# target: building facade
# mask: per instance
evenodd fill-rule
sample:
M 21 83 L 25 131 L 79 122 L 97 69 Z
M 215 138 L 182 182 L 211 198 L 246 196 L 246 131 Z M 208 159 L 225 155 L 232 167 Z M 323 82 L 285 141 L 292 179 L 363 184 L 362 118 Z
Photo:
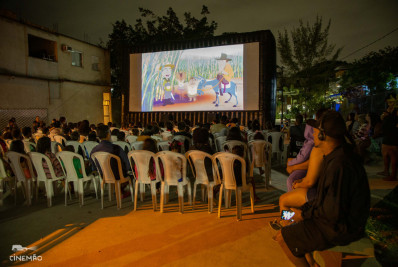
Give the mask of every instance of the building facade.
M 54 118 L 58 119 L 62 116 L 66 117 L 68 122 L 76 122 L 86 119 L 91 123 L 107 122 L 111 119 L 110 108 L 110 56 L 108 50 L 52 31 L 36 25 L 21 21 L 14 17 L 2 14 L 0 18 L 0 126 L 2 130 L 11 117 L 15 117 L 19 126 L 30 126 L 35 117 L 40 116 L 47 124 Z

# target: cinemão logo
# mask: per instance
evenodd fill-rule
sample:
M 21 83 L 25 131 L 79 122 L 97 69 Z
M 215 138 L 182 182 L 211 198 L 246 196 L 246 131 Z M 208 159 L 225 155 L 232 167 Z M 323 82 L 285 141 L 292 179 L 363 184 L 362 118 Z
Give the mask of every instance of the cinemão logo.
M 9 260 L 12 262 L 19 261 L 25 262 L 26 261 L 42 261 L 42 256 L 38 256 L 35 254 L 31 255 L 13 255 L 9 256 Z M 33 250 L 32 251 L 36 250 L 37 247 L 23 247 L 22 245 L 16 244 L 17 245 L 12 245 L 12 249 L 11 249 L 14 253 L 19 252 L 25 252 L 29 250 Z

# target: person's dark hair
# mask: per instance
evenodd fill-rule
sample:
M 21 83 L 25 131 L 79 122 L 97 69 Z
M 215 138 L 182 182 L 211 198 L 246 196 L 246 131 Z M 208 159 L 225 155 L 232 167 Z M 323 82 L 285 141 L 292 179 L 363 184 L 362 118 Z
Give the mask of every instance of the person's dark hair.
M 227 140 L 232 140 L 243 141 L 243 140 L 239 127 L 233 127 L 229 130 L 226 140 L 229 141 Z
M 7 131 L 3 133 L 3 138 L 4 140 L 11 139 L 12 139 L 12 135 L 11 132 Z
M 91 124 L 90 127 L 90 128 L 92 131 L 96 130 L 96 128 L 95 124 Z
M 232 149 L 231 153 L 234 154 L 235 154 L 241 157 L 244 157 L 244 150 L 243 146 L 239 145 L 235 146 Z
M 88 141 L 95 141 L 93 142 L 97 141 L 97 137 L 96 132 L 93 131 L 89 133 L 88 137 Z
M 152 125 L 148 125 L 141 134 L 143 136 L 151 136 L 153 133 L 153 127 Z
M 61 122 L 60 121 L 56 121 L 53 123 L 53 127 L 58 128 L 62 127 L 61 126 Z
M 111 131 L 111 135 L 113 136 L 117 136 L 120 131 L 118 129 L 114 129 Z
M 66 120 L 67 119 L 63 116 L 61 116 L 59 120 L 59 121 L 62 125 Z
M 20 140 L 15 140 L 11 142 L 10 147 L 10 151 L 12 151 L 23 154 L 27 154 L 25 153 L 24 144 L 21 140 Z
M 49 133 L 49 128 L 47 127 L 43 127 L 42 129 L 42 133 L 46 135 Z
M 21 139 L 21 132 L 19 128 L 13 128 L 12 133 L 13 140 L 14 139 Z
M 36 151 L 40 153 L 45 154 L 47 152 L 51 152 L 51 139 L 48 137 L 44 136 L 40 138 L 37 143 Z
M 97 135 L 101 140 L 106 139 L 109 132 L 109 127 L 106 125 L 101 125 L 97 127 Z
M 65 135 L 69 135 L 71 131 L 71 130 L 68 126 L 64 126 L 62 129 L 62 133 Z
M 233 123 L 237 124 L 238 123 L 238 119 L 236 118 L 234 118 L 230 121 Z
M 303 116 L 301 114 L 297 114 L 295 118 L 296 120 L 296 124 L 301 125 L 303 122 Z
M 170 145 L 170 151 L 176 150 L 179 153 L 181 153 L 182 149 L 182 146 L 185 145 L 181 142 L 177 140 L 173 140 Z
M 203 129 L 204 128 L 208 131 L 210 131 L 211 125 L 210 123 L 206 123 L 203 125 Z
M 198 128 L 194 130 L 192 138 L 193 142 L 194 145 L 196 146 L 200 144 L 208 144 L 209 142 L 209 133 L 207 129 L 203 128 Z
M 134 128 L 132 129 L 132 133 L 134 136 L 138 136 L 139 135 L 139 131 L 138 128 Z
M 80 135 L 87 136 L 91 130 L 89 126 L 88 121 L 85 120 L 81 122 L 79 126 L 78 131 Z
M 324 132 L 324 134 L 328 136 L 338 140 L 343 141 L 348 134 L 345 122 L 341 114 L 335 111 L 330 110 L 326 112 L 325 112 L 320 119 L 318 125 L 319 130 Z
M 185 131 L 186 130 L 186 126 L 185 122 L 179 122 L 178 125 L 178 130 L 181 131 Z
M 254 134 L 253 139 L 254 140 L 264 140 L 265 139 L 263 134 L 260 132 L 258 132 Z
M 25 138 L 30 138 L 32 135 L 32 131 L 30 127 L 23 127 L 22 129 L 22 133 Z
M 68 145 L 64 147 L 63 151 L 75 152 L 74 147 L 72 145 Z
M 307 124 L 313 127 L 317 127 L 317 121 L 313 119 L 307 119 L 306 121 L 306 125 Z
M 120 141 L 125 141 L 125 132 L 121 131 L 120 130 L 117 134 L 117 140 Z
M 248 121 L 248 122 L 247 126 L 248 130 L 252 130 L 252 121 Z
M 252 126 L 252 131 L 259 131 L 260 129 L 260 124 L 258 120 L 256 118 L 254 121 L 253 119 Z
M 355 119 L 355 113 L 353 112 L 352 111 L 349 115 L 349 119 L 350 121 L 354 121 Z
M 107 125 L 109 128 L 112 127 L 112 122 L 108 122 Z
M 169 121 L 167 122 L 166 123 L 166 127 L 168 131 L 173 131 L 173 123 Z
M 323 114 L 324 113 L 330 109 L 327 108 L 321 108 L 317 110 L 315 118 L 317 120 L 319 120 Z
M 162 121 L 160 122 L 158 123 L 160 124 L 158 124 L 160 128 L 164 128 L 165 127 L 165 123 Z
M 79 133 L 77 131 L 73 131 L 70 135 L 71 140 L 74 141 L 79 141 L 80 137 Z
M 155 134 L 159 134 L 160 130 L 160 128 L 156 125 L 154 125 L 152 130 L 152 134 L 155 135 Z
M 154 139 L 150 138 L 148 138 L 144 140 L 142 150 L 145 150 L 150 151 L 154 153 L 157 153 L 158 151 L 157 147 L 157 143 Z

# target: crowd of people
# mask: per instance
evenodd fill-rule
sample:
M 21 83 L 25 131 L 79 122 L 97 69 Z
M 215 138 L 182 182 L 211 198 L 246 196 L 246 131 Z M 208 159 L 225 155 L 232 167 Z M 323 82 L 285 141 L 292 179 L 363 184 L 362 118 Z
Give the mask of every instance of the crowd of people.
M 296 157 L 288 159 L 287 168 L 289 175 L 287 182 L 288 192 L 280 196 L 279 203 L 281 215 L 285 212 L 293 212 L 292 217 L 286 220 L 278 219 L 270 222 L 270 226 L 278 231 L 274 238 L 280 245 L 291 261 L 298 266 L 315 265 L 311 252 L 317 250 L 322 250 L 339 245 L 345 245 L 362 237 L 370 206 L 370 190 L 363 163 L 371 159 L 370 153 L 382 153 L 384 162 L 384 170 L 378 174 L 385 176 L 384 180 L 391 181 L 396 179 L 398 136 L 398 114 L 395 108 L 396 96 L 392 94 L 386 100 L 389 108 L 380 116 L 373 114 L 350 114 L 346 122 L 340 113 L 326 109 L 319 109 L 314 119 L 309 119 L 303 124 L 303 115 L 298 115 L 294 126 L 289 129 L 291 154 Z M 128 136 L 136 136 L 136 141 L 143 141 L 142 149 L 157 153 L 160 149 L 157 145 L 158 140 L 169 140 L 168 150 L 179 153 L 183 153 L 190 150 L 199 150 L 212 155 L 216 152 L 215 137 L 225 136 L 227 141 L 234 140 L 247 144 L 248 140 L 267 139 L 257 120 L 249 122 L 247 126 L 239 125 L 238 120 L 223 116 L 211 123 L 191 125 L 190 121 L 152 123 L 143 127 L 141 123 L 130 123 L 128 127 L 117 128 L 111 123 L 94 125 L 85 120 L 78 123 L 68 123 L 64 117 L 52 121 L 49 128 L 37 117 L 32 126 L 19 129 L 15 119 L 11 119 L 0 139 L 0 143 L 3 154 L 8 150 L 26 154 L 25 142 L 37 142 L 36 151 L 44 154 L 49 158 L 57 176 L 62 174 L 61 164 L 51 150 L 51 143 L 58 134 L 67 140 L 72 140 L 82 143 L 88 140 L 98 142 L 90 154 L 101 151 L 111 153 L 120 158 L 124 177 L 133 171 L 137 176 L 137 168 L 130 162 L 124 149 L 113 142 L 117 141 L 128 142 Z M 151 180 L 156 180 L 156 172 L 163 171 L 156 168 L 156 163 L 152 159 L 149 163 L 148 174 Z M 88 159 L 85 167 L 87 172 L 95 171 L 95 165 L 86 151 L 74 151 L 80 153 Z M 224 146 L 224 150 L 234 153 L 248 160 L 243 146 L 237 146 L 232 149 Z M 209 181 L 213 181 L 213 162 L 206 158 L 204 162 Z M 234 165 L 235 178 L 238 186 L 242 184 L 241 167 L 237 161 Z M 246 181 L 256 188 L 254 177 L 249 177 Z M 62 149 L 73 151 L 72 147 L 61 144 Z M 116 172 L 117 164 L 111 162 L 111 168 Z M 129 195 L 131 191 L 125 190 L 124 197 Z M 26 162 L 21 162 L 22 167 L 27 169 Z M 220 188 L 214 187 L 215 194 Z M 265 172 L 260 168 L 260 175 Z M 43 161 L 44 169 L 48 168 Z M 26 171 L 27 179 L 30 174 Z

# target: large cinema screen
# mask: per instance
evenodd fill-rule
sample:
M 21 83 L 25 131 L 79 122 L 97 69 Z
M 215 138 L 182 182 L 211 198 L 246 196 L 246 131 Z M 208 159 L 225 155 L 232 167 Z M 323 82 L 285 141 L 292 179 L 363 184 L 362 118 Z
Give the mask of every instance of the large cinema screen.
M 131 54 L 130 59 L 131 72 L 130 85 L 130 111 L 154 112 L 171 111 L 197 111 L 244 110 L 251 105 L 251 109 L 256 109 L 258 105 L 258 43 L 208 47 L 193 49 L 165 51 L 139 54 Z M 247 102 L 248 90 L 247 76 L 251 81 L 251 88 L 254 94 L 250 93 L 252 98 L 252 104 Z M 246 67 L 253 64 L 255 67 Z M 248 65 L 248 61 L 253 62 Z

